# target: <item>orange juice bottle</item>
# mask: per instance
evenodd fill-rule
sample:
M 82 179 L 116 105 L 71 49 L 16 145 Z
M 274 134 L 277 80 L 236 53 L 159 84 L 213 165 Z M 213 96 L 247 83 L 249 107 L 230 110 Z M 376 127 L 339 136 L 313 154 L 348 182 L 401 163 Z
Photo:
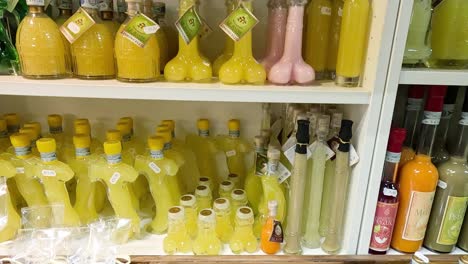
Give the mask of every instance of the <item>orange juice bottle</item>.
M 421 247 L 425 234 L 438 181 L 439 175 L 437 169 L 431 162 L 431 154 L 437 127 L 440 121 L 443 107 L 443 97 L 435 97 L 433 96 L 429 98 L 425 108 L 424 117 L 422 121 L 422 131 L 416 156 L 402 167 L 399 174 L 400 194 L 400 204 L 398 210 L 391 246 L 398 251 L 409 253 L 414 253 Z
M 280 249 L 283 237 L 283 233 L 282 231 L 281 224 L 279 224 L 279 229 L 277 223 L 280 223 L 276 219 L 278 204 L 276 200 L 268 201 L 269 216 L 262 229 L 260 245 L 261 250 L 267 254 L 273 254 L 277 253 Z

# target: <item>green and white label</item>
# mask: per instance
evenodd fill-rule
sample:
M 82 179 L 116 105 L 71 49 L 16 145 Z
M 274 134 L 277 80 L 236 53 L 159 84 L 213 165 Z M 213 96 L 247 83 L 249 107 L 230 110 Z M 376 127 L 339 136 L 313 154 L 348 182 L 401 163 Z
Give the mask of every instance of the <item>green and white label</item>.
M 188 44 L 197 36 L 199 32 L 202 27 L 203 23 L 196 10 L 195 6 L 191 6 L 175 23 L 175 25 L 179 33 L 186 43 L 187 44 Z
M 18 0 L 8 0 L 7 3 L 7 5 L 6 10 L 10 12 L 10 13 L 13 12 L 13 11 L 15 8 L 18 2 Z
M 443 217 L 437 238 L 437 243 L 444 245 L 453 245 L 457 242 L 461 228 L 463 223 L 468 201 L 468 197 L 460 197 L 448 196 Z
M 138 14 L 131 19 L 121 33 L 127 38 L 138 46 L 143 48 L 151 37 L 160 29 L 159 25 L 154 21 L 148 17 L 143 14 Z
M 96 23 L 92 18 L 83 8 L 79 8 L 77 12 L 70 17 L 60 28 L 60 30 L 70 43 L 73 43 Z
M 240 4 L 238 8 L 231 13 L 220 25 L 220 28 L 235 41 L 239 41 L 243 36 L 249 32 L 258 24 L 258 20 L 247 7 L 244 6 L 244 4 Z

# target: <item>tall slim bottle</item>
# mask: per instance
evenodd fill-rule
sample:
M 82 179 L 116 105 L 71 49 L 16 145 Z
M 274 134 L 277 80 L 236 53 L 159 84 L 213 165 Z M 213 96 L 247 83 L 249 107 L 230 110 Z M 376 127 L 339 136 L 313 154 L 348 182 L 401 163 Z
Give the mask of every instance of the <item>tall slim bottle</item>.
M 447 95 L 445 96 L 443 110 L 440 123 L 437 129 L 436 136 L 434 144 L 434 153 L 432 156 L 432 160 L 433 164 L 437 166 L 445 161 L 449 160 L 450 156 L 446 146 L 448 133 L 451 122 L 452 115 L 455 109 L 455 104 L 458 91 L 458 87 L 452 87 L 447 90 Z
M 336 71 L 336 78 L 335 82 L 339 85 L 353 87 L 359 84 L 361 74 L 363 66 L 368 27 L 369 12 L 370 8 L 369 4 L 369 0 L 345 0 L 343 9 L 342 24 L 341 28 L 337 62 Z
M 442 163 L 438 166 L 439 178 L 435 197 L 424 242 L 424 246 L 433 251 L 445 253 L 451 252 L 457 242 L 463 222 L 468 202 L 468 172 L 467 155 L 468 133 L 468 117 L 466 114 L 468 111 L 468 96 L 465 96 L 465 101 L 463 107 L 463 113 L 462 118 L 459 122 L 459 134 L 457 147 L 448 160 Z
M 332 207 L 330 211 L 330 222 L 327 234 L 321 246 L 323 250 L 330 254 L 336 254 L 341 250 L 342 244 L 343 229 L 346 207 L 346 201 L 348 185 L 350 173 L 349 155 L 350 147 L 350 142 L 352 135 L 352 128 L 353 122 L 350 120 L 342 120 L 340 132 L 338 137 L 340 141 L 338 149 L 336 152 L 336 162 L 335 173 L 336 181 L 332 189 L 332 193 L 330 203 Z
M 283 53 L 284 49 L 284 45 L 286 30 L 286 24 L 288 15 L 288 11 L 287 4 L 286 0 L 269 0 L 267 6 L 268 4 L 268 24 L 267 39 L 265 56 L 261 62 L 265 69 L 267 74 L 268 74 L 271 68 L 281 57 Z
M 401 154 L 402 145 L 406 135 L 406 130 L 402 128 L 393 128 L 390 133 L 382 176 L 379 193 L 370 242 L 369 251 L 370 254 L 385 254 L 390 246 L 399 201 L 397 181 L 398 165 Z
M 217 57 L 213 64 L 213 73 L 214 77 L 219 75 L 219 71 L 222 65 L 232 57 L 234 49 L 234 40 L 232 40 L 227 34 L 225 37 L 225 41 L 223 53 Z M 228 16 L 232 11 L 234 11 L 237 6 L 234 0 L 225 0 L 225 1 L 226 12 Z
M 431 156 L 437 127 L 440 121 L 443 105 L 443 97 L 430 97 L 426 104 L 424 115 L 422 122 L 422 132 L 419 141 L 417 153 L 414 158 L 403 166 L 399 173 L 400 183 L 400 204 L 397 215 L 391 246 L 398 251 L 409 253 L 414 253 L 421 247 L 424 237 L 432 205 L 439 176 L 438 171 L 431 161 Z
M 329 37 L 328 45 L 327 65 L 327 69 L 328 77 L 334 80 L 336 77 L 336 68 L 338 52 L 342 19 L 344 0 L 333 0 L 332 7 L 332 14 L 330 30 Z
M 304 194 L 306 177 L 307 163 L 307 148 L 309 141 L 309 121 L 305 120 L 297 120 L 298 127 L 296 136 L 297 140 L 294 163 L 294 169 L 290 179 L 290 194 L 288 207 L 287 224 L 285 235 L 285 239 L 286 243 L 283 251 L 287 254 L 301 254 L 302 250 L 301 245 L 301 241 L 303 213 Z
M 407 37 L 406 46 L 403 61 L 403 65 L 410 66 L 419 65 L 426 62 L 429 57 L 431 53 L 430 40 L 428 39 L 429 27 L 431 19 L 432 9 L 432 0 L 416 0 L 413 4 L 413 8 L 412 13 L 411 20 Z

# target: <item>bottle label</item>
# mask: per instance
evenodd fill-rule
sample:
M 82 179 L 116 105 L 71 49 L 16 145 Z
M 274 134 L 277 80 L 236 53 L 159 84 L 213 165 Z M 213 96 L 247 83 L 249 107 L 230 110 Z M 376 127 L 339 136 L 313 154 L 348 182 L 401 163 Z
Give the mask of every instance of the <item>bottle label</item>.
M 16 167 L 16 173 L 19 174 L 24 174 L 25 172 L 25 168 L 23 167 Z
M 387 196 L 397 197 L 398 193 L 398 191 L 394 189 L 386 188 L 383 189 L 383 193 L 386 197 Z
M 468 124 L 468 112 L 462 112 L 461 114 L 461 118 L 459 122 L 460 125 L 467 126 Z
M 43 0 L 26 0 L 27 5 L 30 6 L 45 6 L 45 1 Z
M 43 176 L 48 177 L 54 177 L 56 176 L 56 172 L 53 170 L 42 170 L 41 172 Z
M 407 101 L 407 105 L 406 110 L 413 111 L 420 111 L 422 109 L 422 105 L 423 99 L 415 98 L 408 98 Z
M 443 112 L 436 112 L 428 111 L 424 111 L 424 118 L 422 121 L 423 124 L 430 125 L 439 125 L 442 113 Z
M 255 166 L 255 173 L 257 176 L 261 176 L 264 175 L 268 166 L 268 171 L 276 172 L 277 170 L 277 162 L 270 162 L 269 164 L 267 157 L 264 155 L 260 153 L 256 153 Z
M 269 239 L 270 242 L 281 243 L 283 242 L 284 238 L 283 233 L 283 229 L 280 221 L 274 220 L 273 225 L 273 229 L 271 235 Z
M 331 15 L 332 9 L 330 7 L 322 6 L 320 10 L 322 15 L 332 16 Z
M 278 180 L 280 184 L 284 182 L 286 180 L 291 176 L 291 171 L 285 166 L 280 162 L 278 164 L 278 171 L 277 169 L 278 175 Z
M 327 145 L 329 144 L 323 144 L 323 148 L 325 149 L 326 160 L 328 160 L 335 156 L 335 152 Z M 308 154 L 309 152 L 312 157 L 313 154 L 316 150 L 318 143 L 318 141 L 314 141 L 313 143 L 309 145 L 308 150 Z
M 220 28 L 230 37 L 235 41 L 239 41 L 242 37 L 253 29 L 257 25 L 259 21 L 247 7 L 242 3 L 241 3 L 237 9 L 236 9 L 230 14 L 226 18 L 220 25 Z
M 449 196 L 445 205 L 445 209 L 437 238 L 437 243 L 443 245 L 452 245 L 456 244 L 458 239 L 461 228 L 463 223 L 468 201 L 468 197 L 459 197 Z
M 158 24 L 147 16 L 143 14 L 138 14 L 131 19 L 125 27 L 121 33 L 125 37 L 138 46 L 143 48 L 149 40 L 160 28 Z
M 70 43 L 73 43 L 96 23 L 93 19 L 83 8 L 79 8 L 77 12 L 70 17 L 60 28 L 60 30 Z
M 378 202 L 375 215 L 371 239 L 370 248 L 375 251 L 387 251 L 389 248 L 391 240 L 394 227 L 395 220 L 398 208 L 398 203 L 388 203 Z
M 154 162 L 150 162 L 152 163 L 148 163 L 150 164 L 148 165 L 151 170 L 157 174 L 158 174 L 162 171 L 161 170 Z
M 226 152 L 226 156 L 229 158 L 230 157 L 232 157 L 236 155 L 236 150 L 230 150 Z
M 385 161 L 388 162 L 395 163 L 399 163 L 401 157 L 401 153 L 397 153 L 388 151 L 386 153 Z
M 434 198 L 435 192 L 424 192 L 412 191 L 408 209 L 406 213 L 406 221 L 403 232 L 403 239 L 414 241 L 421 241 L 424 237 L 428 222 L 432 205 Z
M 196 10 L 196 6 L 191 6 L 175 23 L 175 25 L 180 35 L 187 45 L 188 44 L 198 35 L 203 23 L 201 19 Z
M 119 172 L 114 172 L 114 173 L 111 177 L 109 181 L 110 181 L 111 184 L 116 184 L 120 178 L 120 176 L 121 176 Z

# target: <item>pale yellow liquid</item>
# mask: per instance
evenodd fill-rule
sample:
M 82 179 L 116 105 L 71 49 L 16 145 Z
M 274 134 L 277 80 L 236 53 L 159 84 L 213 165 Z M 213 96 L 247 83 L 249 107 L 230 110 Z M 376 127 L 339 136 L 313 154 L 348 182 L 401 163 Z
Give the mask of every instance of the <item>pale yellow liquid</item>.
M 63 34 L 61 34 L 65 47 L 66 58 L 70 65 L 70 67 L 73 67 L 70 44 Z M 59 27 L 63 25 L 70 17 L 69 15 L 62 14 L 54 20 Z
M 212 208 L 212 199 L 211 195 L 207 196 L 202 196 L 196 195 L 197 200 L 198 212 L 198 214 L 201 210 L 206 209 Z
M 4 195 L 0 195 L 0 205 L 5 206 L 6 204 L 6 208 L 0 209 L 0 217 L 2 218 L 5 216 L 7 217 L 7 222 L 2 224 L 0 231 L 0 242 L 8 241 L 14 238 L 18 230 L 21 226 L 21 221 L 20 217 L 15 208 L 13 204 L 8 190 Z M 10 178 L 16 175 L 16 170 L 14 166 L 9 162 L 5 160 L 0 160 L 0 174 L 5 177 Z M 4 212 L 6 215 L 2 215 Z M 3 182 L 6 184 L 6 181 Z
M 198 229 L 198 234 L 196 238 L 193 243 L 193 252 L 197 255 L 218 255 L 222 247 L 221 241 L 217 237 L 215 229 L 215 223 L 208 223 L 200 221 Z
M 231 209 L 231 222 L 234 223 L 235 223 L 236 219 L 236 213 L 238 209 L 239 208 L 243 206 L 247 206 L 247 199 L 243 200 L 235 200 L 231 197 L 232 204 Z
M 178 220 L 171 220 L 169 223 L 169 227 L 167 235 L 164 239 L 163 246 L 164 252 L 170 255 L 174 254 L 178 252 L 183 253 L 187 253 L 191 251 L 192 247 L 192 243 L 190 237 L 187 232 L 186 226 L 183 219 Z
M 257 239 L 254 235 L 253 230 L 253 222 L 254 222 L 253 218 L 247 219 L 242 219 L 236 218 L 236 225 L 235 230 L 230 241 L 229 245 L 233 253 L 237 254 L 241 253 L 245 251 L 249 253 L 252 253 L 258 250 L 258 243 Z
M 68 60 L 64 41 L 56 23 L 43 13 L 33 14 L 29 13 L 22 21 L 19 26 L 17 33 L 17 41 L 16 46 L 19 54 L 23 76 L 27 78 L 41 79 L 54 78 L 63 78 L 68 76 L 70 72 L 70 63 Z
M 185 162 L 181 169 L 182 182 L 179 184 L 182 184 L 182 190 L 186 193 L 193 193 L 198 184 L 198 180 L 200 177 L 199 170 L 197 164 L 196 158 L 194 152 L 185 146 L 183 142 L 179 140 L 173 139 L 173 149 L 181 154 Z M 211 187 L 210 185 L 211 190 L 213 190 Z
M 247 197 L 250 205 L 254 213 L 254 215 L 258 215 L 259 206 L 263 193 L 263 189 L 262 185 L 261 176 L 256 175 L 255 171 L 255 167 L 250 170 L 245 180 L 244 189 L 246 192 Z
M 120 24 L 113 20 L 103 20 L 102 22 L 112 34 L 113 38 L 115 38 L 116 34 L 118 31 L 120 27 Z
M 188 233 L 192 239 L 196 237 L 198 229 L 197 224 L 197 215 L 198 211 L 196 206 L 192 207 L 185 207 L 184 205 L 185 215 L 185 222 Z
M 343 0 L 333 0 L 332 15 L 329 37 L 328 47 L 327 66 L 327 70 L 330 74 L 333 79 L 334 78 L 335 72 L 338 53 L 339 42 L 341 25 L 343 5 Z
M 158 45 L 160 53 L 160 70 L 162 71 L 165 67 L 168 61 L 168 51 L 169 47 L 168 46 L 168 42 L 166 34 L 163 28 L 160 28 L 156 33 L 155 35 L 158 42 Z
M 215 208 L 216 218 L 216 232 L 218 237 L 221 241 L 223 243 L 228 243 L 230 240 L 233 233 L 233 227 L 231 222 L 231 218 L 230 216 L 231 212 L 229 208 L 226 210 L 219 210 Z
M 183 192 L 184 193 L 182 189 L 184 176 L 182 173 L 186 172 L 186 168 L 182 168 L 185 166 L 185 161 L 181 153 L 178 152 L 172 149 L 169 149 L 164 151 L 164 155 L 168 158 L 175 161 L 179 169 L 178 173 L 173 177 L 168 178 L 168 182 L 170 191 L 174 196 L 180 198 Z
M 244 143 L 240 138 L 226 137 L 221 137 L 219 140 L 220 146 L 225 153 L 235 150 L 235 154 L 227 158 L 227 163 L 230 173 L 237 174 L 239 178 L 239 186 L 244 186 L 245 179 L 246 175 L 245 160 L 245 155 L 249 150 L 248 144 Z

